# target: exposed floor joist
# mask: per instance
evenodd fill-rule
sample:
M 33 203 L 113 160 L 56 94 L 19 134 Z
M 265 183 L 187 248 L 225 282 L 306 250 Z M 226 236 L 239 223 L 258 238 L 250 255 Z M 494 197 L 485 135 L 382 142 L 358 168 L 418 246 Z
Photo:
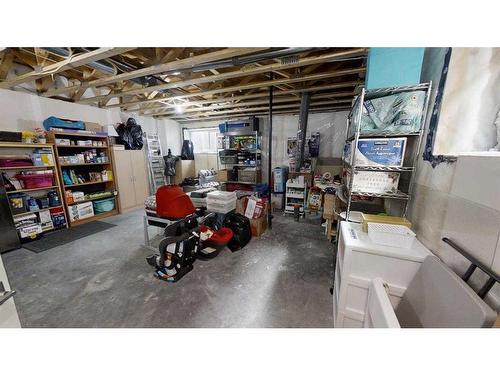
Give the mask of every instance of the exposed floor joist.
M 227 116 L 250 115 L 264 112 L 269 96 L 268 86 L 274 87 L 273 94 L 278 111 L 294 112 L 301 93 L 308 92 L 313 94 L 314 109 L 335 110 L 350 103 L 365 79 L 367 48 L 232 48 L 189 47 L 181 48 L 155 47 L 125 48 L 98 48 L 76 47 L 50 48 L 16 47 L 0 50 L 0 86 L 17 90 L 28 90 L 37 95 L 104 108 L 118 108 L 122 111 L 132 112 L 142 116 L 169 117 L 182 121 Z
M 192 79 L 152 86 L 105 95 L 86 98 L 79 100 L 83 103 L 94 102 L 114 97 L 132 96 L 155 91 L 165 90 L 212 82 L 227 80 L 240 77 L 272 72 L 284 69 L 292 69 L 313 64 L 318 64 L 327 62 L 342 58 L 357 56 L 366 52 L 365 48 L 359 48 L 342 52 L 326 54 L 315 57 L 308 57 L 301 59 L 289 64 L 278 63 L 260 66 L 253 68 L 243 68 L 237 71 L 225 73 Z M 293 80 L 292 75 L 285 75 L 285 79 Z
M 123 53 L 131 50 L 135 48 L 99 48 L 90 52 L 78 54 L 53 64 L 44 66 L 38 71 L 36 70 L 16 77 L 8 81 L 0 82 L 0 88 L 9 88 L 24 83 L 45 77 L 45 76 L 52 75 L 56 73 L 60 73 L 73 68 L 83 66 L 93 62 Z
M 87 87 L 97 87 L 111 84 L 113 83 L 166 72 L 190 68 L 202 63 L 219 60 L 252 53 L 268 49 L 269 48 L 228 48 L 217 51 L 197 56 L 193 56 L 188 58 L 151 66 L 146 68 L 135 70 L 130 72 L 124 73 L 109 77 L 87 82 Z M 80 85 L 71 86 L 46 92 L 43 96 L 50 97 L 70 93 L 78 89 Z

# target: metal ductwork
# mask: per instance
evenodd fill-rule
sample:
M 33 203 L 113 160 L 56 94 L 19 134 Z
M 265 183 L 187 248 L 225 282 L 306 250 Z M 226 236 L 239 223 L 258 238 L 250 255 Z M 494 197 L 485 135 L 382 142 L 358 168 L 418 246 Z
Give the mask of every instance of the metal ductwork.
M 94 69 L 99 70 L 108 74 L 116 74 L 116 68 L 111 65 L 102 61 L 95 61 L 97 62 L 92 62 L 88 64 L 88 66 Z M 70 56 L 71 52 L 68 48 L 60 47 L 44 47 L 40 49 L 42 49 L 59 56 L 66 57 Z

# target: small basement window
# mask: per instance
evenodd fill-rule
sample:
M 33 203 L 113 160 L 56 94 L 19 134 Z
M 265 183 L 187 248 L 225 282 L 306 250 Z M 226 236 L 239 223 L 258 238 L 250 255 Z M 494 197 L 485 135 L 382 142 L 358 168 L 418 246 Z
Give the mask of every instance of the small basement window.
M 193 150 L 195 154 L 208 153 L 217 153 L 217 135 L 219 129 L 215 127 L 216 128 L 203 128 L 183 129 L 183 135 L 185 140 L 191 140 L 193 144 Z
M 444 90 L 441 86 L 442 94 L 439 108 L 433 107 L 434 114 L 438 111 L 437 125 L 435 129 L 433 148 L 433 155 L 455 156 L 465 153 L 487 152 L 495 150 L 500 151 L 499 139 L 500 135 L 500 48 L 452 48 L 448 66 L 446 68 L 446 57 L 442 75 L 445 77 Z M 434 82 L 436 86 L 440 83 Z

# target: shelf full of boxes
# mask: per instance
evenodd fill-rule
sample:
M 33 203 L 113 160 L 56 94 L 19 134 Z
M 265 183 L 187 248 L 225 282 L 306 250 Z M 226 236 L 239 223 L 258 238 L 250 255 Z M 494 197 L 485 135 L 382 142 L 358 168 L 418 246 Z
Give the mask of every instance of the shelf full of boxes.
M 261 137 L 258 131 L 248 130 L 249 126 L 241 128 L 237 128 L 218 134 L 217 138 L 219 163 L 223 167 L 218 170 L 219 182 L 226 184 L 226 190 L 250 190 L 252 186 L 259 184 L 261 180 Z
M 67 228 L 65 209 L 62 203 L 62 192 L 60 186 L 59 177 L 56 171 L 56 162 L 53 144 L 42 144 L 14 142 L 0 142 L 0 171 L 13 220 L 19 236 L 22 241 L 35 239 L 44 233 L 60 229 Z
M 344 188 L 338 191 L 343 195 L 338 197 L 347 204 L 346 215 L 348 219 L 355 203 L 365 204 L 379 199 L 380 206 L 386 209 L 392 207 L 385 200 L 400 202 L 399 206 L 394 205 L 391 214 L 406 217 L 413 186 L 417 162 L 427 111 L 431 87 L 431 82 L 417 85 L 368 90 L 363 89 L 357 98 L 347 119 L 346 136 L 343 159 L 344 169 Z
M 114 171 L 107 133 L 90 131 L 53 129 L 49 133 L 49 138 L 54 144 L 59 176 L 64 192 L 64 202 L 68 216 L 70 226 L 74 226 L 114 215 L 118 212 L 116 199 L 117 193 L 114 180 Z

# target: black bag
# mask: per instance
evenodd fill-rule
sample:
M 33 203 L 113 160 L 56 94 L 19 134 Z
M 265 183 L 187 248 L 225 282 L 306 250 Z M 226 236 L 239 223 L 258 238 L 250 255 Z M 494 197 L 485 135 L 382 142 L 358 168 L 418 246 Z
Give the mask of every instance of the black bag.
M 181 159 L 184 160 L 194 160 L 194 154 L 193 143 L 189 140 L 184 140 L 183 143 L 181 153 Z
M 129 118 L 126 124 L 121 123 L 116 129 L 119 136 L 116 143 L 124 145 L 126 150 L 141 150 L 143 146 L 143 135 L 141 126 L 136 123 L 135 119 Z
M 231 240 L 226 246 L 232 251 L 236 251 L 241 249 L 246 246 L 251 239 L 251 233 L 250 220 L 246 217 L 240 214 L 236 213 L 231 213 L 226 215 L 224 219 L 224 227 L 230 228 L 233 232 L 233 236 Z

